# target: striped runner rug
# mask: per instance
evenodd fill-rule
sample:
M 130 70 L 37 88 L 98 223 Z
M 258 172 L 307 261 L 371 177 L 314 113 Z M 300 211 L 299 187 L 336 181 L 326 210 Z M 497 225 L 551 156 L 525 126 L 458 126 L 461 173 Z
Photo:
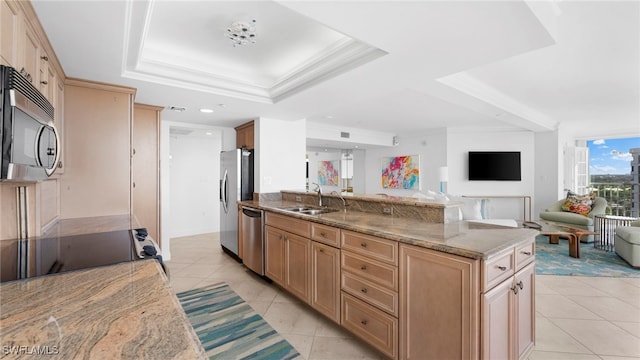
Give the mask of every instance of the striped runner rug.
M 238 295 L 225 283 L 221 283 L 179 293 L 177 296 L 188 318 L 210 359 L 297 359 L 302 358 L 298 352 Z

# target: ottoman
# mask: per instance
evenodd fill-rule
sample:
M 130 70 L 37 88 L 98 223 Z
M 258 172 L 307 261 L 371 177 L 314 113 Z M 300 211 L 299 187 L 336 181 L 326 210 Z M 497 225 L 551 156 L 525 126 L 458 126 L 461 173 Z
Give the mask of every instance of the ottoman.
M 630 226 L 617 227 L 615 231 L 615 242 L 614 244 L 615 252 L 632 266 L 636 268 L 640 268 L 640 222 L 635 222 Z

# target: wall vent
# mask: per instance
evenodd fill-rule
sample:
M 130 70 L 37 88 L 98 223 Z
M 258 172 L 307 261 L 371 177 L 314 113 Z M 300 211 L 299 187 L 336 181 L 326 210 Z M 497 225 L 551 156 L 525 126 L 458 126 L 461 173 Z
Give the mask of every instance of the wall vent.
M 340 134 L 341 138 L 350 138 L 350 133 L 348 132 L 341 132 Z

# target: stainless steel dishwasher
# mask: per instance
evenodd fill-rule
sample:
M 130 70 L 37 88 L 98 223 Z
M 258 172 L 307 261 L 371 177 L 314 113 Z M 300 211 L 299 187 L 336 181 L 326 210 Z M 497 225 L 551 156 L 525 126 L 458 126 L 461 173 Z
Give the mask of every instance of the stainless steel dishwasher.
M 242 242 L 243 250 L 242 254 L 243 262 L 248 268 L 260 275 L 264 277 L 264 261 L 263 218 L 263 212 L 264 211 L 242 206 Z

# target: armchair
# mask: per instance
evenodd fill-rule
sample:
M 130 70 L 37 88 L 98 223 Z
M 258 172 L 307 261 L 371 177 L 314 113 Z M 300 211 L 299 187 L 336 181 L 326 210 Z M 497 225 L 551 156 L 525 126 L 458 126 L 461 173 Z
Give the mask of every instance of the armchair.
M 615 239 L 614 244 L 615 252 L 632 266 L 636 268 L 640 268 L 640 219 L 631 223 L 630 226 L 625 226 L 617 227 L 615 231 Z
M 600 197 L 596 197 L 591 210 L 587 216 L 562 210 L 565 199 L 562 199 L 556 202 L 539 214 L 539 217 L 544 220 L 565 224 L 568 226 L 580 228 L 591 231 L 594 231 L 594 216 L 597 215 L 605 214 L 607 203 L 606 199 Z M 581 242 L 593 242 L 594 240 L 593 235 L 582 237 Z

